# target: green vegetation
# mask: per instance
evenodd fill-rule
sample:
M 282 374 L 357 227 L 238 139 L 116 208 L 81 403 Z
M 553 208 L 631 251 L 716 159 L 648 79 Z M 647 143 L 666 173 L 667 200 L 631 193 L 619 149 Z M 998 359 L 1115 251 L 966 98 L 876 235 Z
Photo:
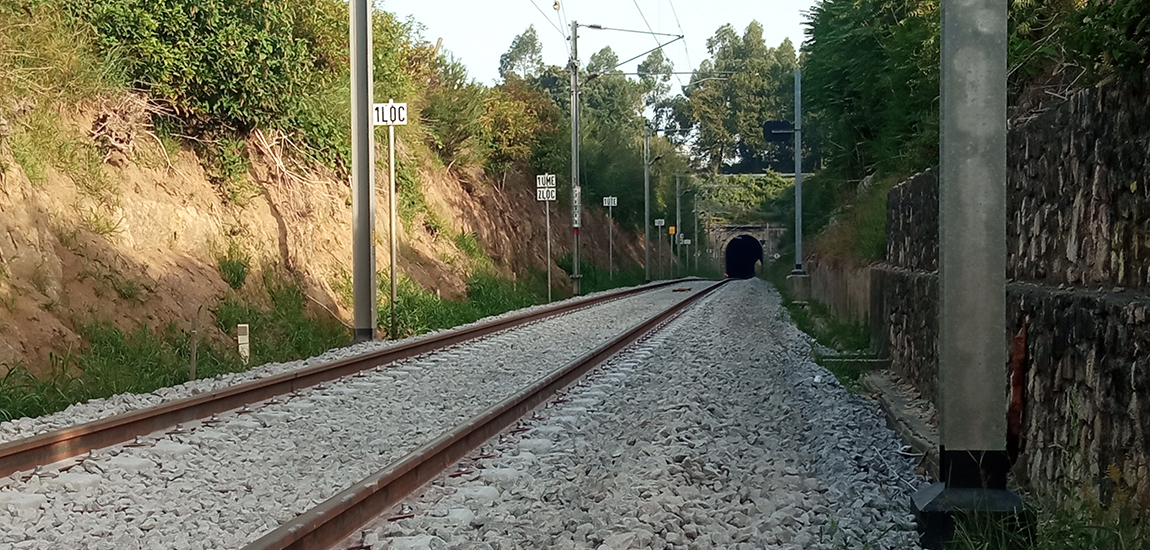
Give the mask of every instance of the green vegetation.
M 171 324 L 157 331 L 141 325 L 132 331 L 124 331 L 107 322 L 95 321 L 77 325 L 77 331 L 87 344 L 82 351 L 53 355 L 49 374 L 36 378 L 23 364 L 12 365 L 0 381 L 0 420 L 53 413 L 75 403 L 125 392 L 145 393 L 182 383 L 189 378 L 191 332 Z M 220 305 L 217 313 L 219 329 L 233 336 L 236 323 L 249 323 L 252 336 L 252 365 L 273 361 L 288 361 L 317 355 L 329 349 L 347 344 L 351 333 L 332 318 L 314 318 L 306 312 L 306 297 L 297 285 L 265 273 L 264 282 L 271 299 L 271 308 L 265 309 L 229 296 Z M 201 328 L 197 352 L 197 376 L 202 378 L 246 370 L 233 346 L 206 339 Z M 142 287 L 132 279 L 122 278 L 112 282 L 123 299 L 137 299 Z
M 762 129 L 763 122 L 770 120 L 794 120 L 794 71 L 799 65 L 794 45 L 787 38 L 776 48 L 767 47 L 763 37 L 763 27 L 753 20 L 741 37 L 731 25 L 721 26 L 707 42 L 710 58 L 701 62 L 684 93 L 686 97 L 670 102 L 670 125 L 682 129 L 692 128 L 698 132 L 695 151 L 704 169 L 713 173 L 761 173 L 766 170 L 793 172 L 793 143 L 766 143 Z M 681 143 L 686 141 L 686 134 L 679 134 L 675 139 Z
M 904 178 L 898 176 L 884 176 L 865 188 L 858 188 L 859 193 L 852 202 L 848 202 L 830 211 L 819 211 L 827 207 L 825 203 L 812 205 L 815 217 L 829 221 L 833 217 L 837 223 L 824 226 L 813 241 L 813 250 L 828 257 L 851 260 L 861 263 L 886 259 L 886 246 L 887 196 L 891 189 Z
M 104 321 L 77 326 L 79 334 L 89 343 L 83 354 L 53 355 L 49 374 L 36 378 L 22 364 L 11 367 L 0 381 L 0 420 L 48 414 L 62 410 L 71 404 L 127 392 L 145 393 L 184 382 L 188 379 L 190 335 L 172 325 L 156 333 L 142 326 L 131 332 L 125 332 Z M 241 370 L 238 360 L 218 346 L 200 341 L 197 356 L 199 376 L 209 376 Z
M 636 286 L 645 283 L 645 273 L 642 265 L 634 264 L 618 267 L 613 274 L 605 267 L 600 267 L 582 258 L 580 262 L 581 285 L 580 290 L 584 295 L 614 288 Z M 573 260 L 572 255 L 568 254 L 556 260 L 557 265 L 569 274 L 573 272 Z
M 822 151 L 828 169 L 840 179 L 857 182 L 872 172 L 911 173 L 938 163 L 940 0 L 824 0 L 813 7 L 808 18 L 809 38 L 804 45 L 804 105 L 809 111 L 808 134 Z M 1032 83 L 1067 88 L 1092 84 L 1110 75 L 1130 76 L 1139 81 L 1150 57 L 1150 5 L 1143 0 L 1010 0 L 1008 30 L 1010 105 L 1017 105 Z
M 231 242 L 226 253 L 222 255 L 218 258 L 218 266 L 221 274 L 224 280 L 232 289 L 239 290 L 244 284 L 250 268 L 250 258 L 248 254 L 241 249 L 237 243 Z
M 467 299 L 463 301 L 442 300 L 435 292 L 425 289 L 408 277 L 401 275 L 397 288 L 396 316 L 397 320 L 397 337 L 404 337 L 457 326 L 473 322 L 486 317 L 541 303 L 546 300 L 546 276 L 534 271 L 525 281 L 510 281 L 481 270 L 471 278 L 467 286 Z M 385 303 L 379 307 L 378 316 L 381 328 L 386 332 L 391 314 L 389 305 Z M 390 290 L 387 273 L 380 273 L 378 277 L 381 295 L 386 296 Z
M 1036 524 L 1029 540 L 1026 532 L 1018 526 L 1017 519 L 989 516 L 982 514 L 970 514 L 957 518 L 955 540 L 946 547 L 950 550 L 1011 550 L 1017 548 L 1041 550 L 1141 550 L 1150 546 L 1150 525 L 1121 495 L 1109 506 L 1100 506 L 1096 497 L 1086 494 L 1070 496 L 1070 491 L 1062 503 L 1044 502 L 1028 510 Z
M 326 316 L 316 317 L 307 312 L 307 298 L 300 286 L 293 282 L 284 280 L 272 270 L 265 270 L 263 274 L 263 285 L 271 299 L 271 307 L 267 308 L 229 296 L 220 303 L 216 312 L 218 329 L 234 338 L 237 324 L 248 324 L 251 337 L 251 364 L 258 365 L 270 362 L 283 362 L 314 356 L 333 348 L 344 346 L 350 341 L 350 331 L 336 320 Z

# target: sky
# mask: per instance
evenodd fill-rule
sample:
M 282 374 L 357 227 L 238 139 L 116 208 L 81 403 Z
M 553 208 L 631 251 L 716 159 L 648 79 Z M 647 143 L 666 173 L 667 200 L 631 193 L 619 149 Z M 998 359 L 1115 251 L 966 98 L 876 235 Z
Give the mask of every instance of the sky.
M 422 37 L 433 44 L 442 37 L 444 48 L 467 66 L 471 77 L 486 85 L 497 84 L 499 59 L 509 48 L 513 39 L 530 25 L 534 25 L 543 47 L 543 56 L 545 64 L 565 66 L 568 58 L 566 37 L 570 21 L 628 30 L 651 31 L 686 36 L 683 40 L 665 47 L 664 52 L 674 64 L 675 71 L 692 71 L 708 56 L 706 42 L 723 24 L 731 24 L 741 35 L 752 19 L 764 26 L 764 39 L 768 47 L 776 47 L 786 38 L 790 38 L 797 50 L 804 38 L 805 13 L 817 0 L 567 0 L 556 13 L 553 0 L 384 0 L 376 5 L 405 19 L 410 16 L 425 27 Z M 578 49 L 581 65 L 585 66 L 591 54 L 609 45 L 622 61 L 657 47 L 655 36 L 582 28 L 579 33 Z M 627 72 L 635 72 L 641 58 L 620 68 Z M 679 80 L 672 79 L 673 92 L 678 92 Z M 682 84 L 689 83 L 689 75 L 679 75 Z M 660 37 L 665 41 L 674 37 Z

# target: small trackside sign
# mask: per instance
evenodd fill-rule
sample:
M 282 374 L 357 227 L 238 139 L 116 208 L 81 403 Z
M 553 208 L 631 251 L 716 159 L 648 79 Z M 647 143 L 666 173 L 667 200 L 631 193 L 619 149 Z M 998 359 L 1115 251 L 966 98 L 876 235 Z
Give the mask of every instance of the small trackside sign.
M 389 102 L 387 103 L 377 103 L 373 105 L 373 121 L 375 126 L 383 126 L 408 125 L 408 108 L 406 103 L 399 103 Z

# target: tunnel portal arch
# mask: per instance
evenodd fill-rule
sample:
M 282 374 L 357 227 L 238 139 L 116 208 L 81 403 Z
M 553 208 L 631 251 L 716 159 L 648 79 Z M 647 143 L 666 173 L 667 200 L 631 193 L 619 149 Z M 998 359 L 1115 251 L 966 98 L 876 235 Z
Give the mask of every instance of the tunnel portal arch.
M 752 236 L 744 234 L 731 239 L 726 246 L 724 253 L 726 261 L 726 270 L 727 276 L 732 278 L 749 279 L 755 276 L 755 263 L 764 263 L 764 252 L 762 243 Z

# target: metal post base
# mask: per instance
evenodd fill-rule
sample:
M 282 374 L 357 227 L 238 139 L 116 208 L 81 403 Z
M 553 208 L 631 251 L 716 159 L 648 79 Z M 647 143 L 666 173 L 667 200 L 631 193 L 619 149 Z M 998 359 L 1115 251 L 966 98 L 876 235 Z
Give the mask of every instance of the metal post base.
M 991 543 L 993 548 L 1007 550 L 1032 548 L 1035 537 L 1035 519 L 1032 512 L 1026 508 L 1017 494 L 1005 488 L 1009 461 L 1004 451 L 955 451 L 940 447 L 940 473 L 944 480 L 933 484 L 912 495 L 912 508 L 917 520 L 921 546 L 930 550 L 940 550 L 956 536 L 956 519 L 968 519 L 979 525 L 985 525 L 994 531 L 987 534 L 994 539 L 979 542 Z M 980 532 L 971 532 L 972 537 L 980 537 Z
M 369 328 L 356 328 L 354 334 L 352 342 L 354 344 L 371 341 L 374 341 L 374 330 Z
M 1032 512 L 1026 509 L 1020 497 L 1014 492 L 1004 489 L 960 488 L 946 488 L 944 483 L 938 482 L 914 494 L 911 499 L 913 511 L 917 520 L 921 547 L 930 550 L 943 550 L 944 546 L 956 537 L 956 517 L 972 519 L 982 524 L 992 525 L 1000 534 L 1012 534 L 1012 540 L 1000 541 L 994 540 L 993 548 L 1025 550 L 1033 547 L 1035 536 L 1035 519 Z M 971 533 L 975 538 L 979 533 Z

